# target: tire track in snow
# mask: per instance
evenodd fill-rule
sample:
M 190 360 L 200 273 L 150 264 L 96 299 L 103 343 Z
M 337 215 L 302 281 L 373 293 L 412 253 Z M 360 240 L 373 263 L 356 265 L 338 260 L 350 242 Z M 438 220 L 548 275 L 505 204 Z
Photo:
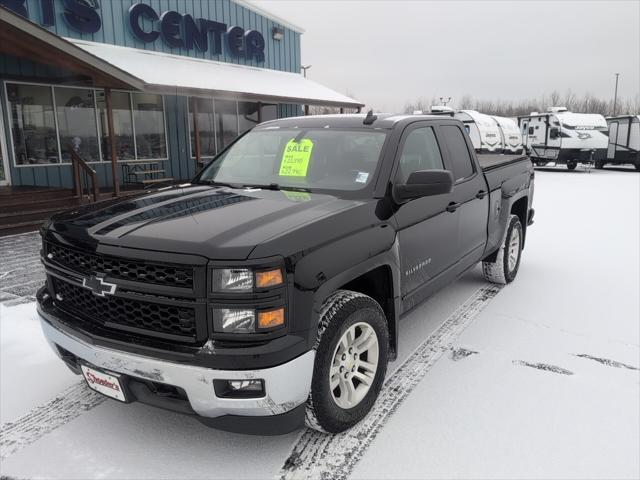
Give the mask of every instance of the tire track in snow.
M 26 414 L 12 422 L 4 423 L 0 428 L 0 460 L 4 459 L 21 449 L 35 442 L 45 435 L 69 422 L 85 412 L 99 405 L 108 398 L 92 390 L 83 381 L 69 387 L 47 402 L 36 407 Z
M 305 429 L 301 434 L 277 476 L 280 480 L 313 478 L 330 479 L 346 479 L 391 416 L 415 388 L 440 357 L 450 350 L 454 341 L 486 305 L 501 290 L 502 286 L 491 285 L 481 288 L 468 299 L 431 335 L 392 373 L 387 377 L 379 396 L 370 413 L 358 424 L 348 431 L 337 435 L 323 434 L 311 429 Z

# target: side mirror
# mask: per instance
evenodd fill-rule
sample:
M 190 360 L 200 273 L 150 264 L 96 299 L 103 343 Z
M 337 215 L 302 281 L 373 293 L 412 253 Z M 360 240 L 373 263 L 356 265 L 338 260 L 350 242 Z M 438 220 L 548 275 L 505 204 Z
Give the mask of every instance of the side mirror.
M 411 173 L 405 184 L 396 184 L 394 187 L 394 196 L 398 201 L 403 202 L 422 197 L 438 195 L 450 193 L 453 188 L 453 176 L 451 172 L 447 170 L 422 170 Z
M 550 130 L 550 138 L 553 139 L 558 138 L 559 136 L 559 129 L 556 127 L 552 127 Z

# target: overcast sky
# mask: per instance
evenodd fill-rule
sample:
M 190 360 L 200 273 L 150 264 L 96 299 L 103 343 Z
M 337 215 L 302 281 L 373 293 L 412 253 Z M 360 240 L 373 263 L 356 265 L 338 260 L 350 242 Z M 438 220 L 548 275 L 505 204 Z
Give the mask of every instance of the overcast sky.
M 302 39 L 302 63 L 312 65 L 308 77 L 344 93 L 349 92 L 368 105 L 384 111 L 399 111 L 411 99 L 448 96 L 460 99 L 465 93 L 481 99 L 516 99 L 538 97 L 555 89 L 563 93 L 569 88 L 578 94 L 590 93 L 603 98 L 613 97 L 615 72 L 620 72 L 619 95 L 626 99 L 640 94 L 640 1 L 475 1 L 404 1 L 254 0 L 256 4 L 305 29 Z

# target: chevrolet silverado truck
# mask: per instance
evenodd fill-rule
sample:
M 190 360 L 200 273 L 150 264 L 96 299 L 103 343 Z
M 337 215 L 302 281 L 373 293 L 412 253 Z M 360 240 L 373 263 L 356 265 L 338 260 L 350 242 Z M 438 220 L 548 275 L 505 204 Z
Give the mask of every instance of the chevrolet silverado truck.
M 125 403 L 137 401 L 188 415 L 219 429 L 259 434 L 285 433 L 304 425 L 326 432 L 340 432 L 353 426 L 369 412 L 381 388 L 389 361 L 397 356 L 401 316 L 482 261 L 484 275 L 490 282 L 510 283 L 517 275 L 528 226 L 532 225 L 533 167 L 527 156 L 476 155 L 462 122 L 446 116 L 371 114 L 319 116 L 280 119 L 260 124 L 223 150 L 189 183 L 164 187 L 138 195 L 89 205 L 53 217 L 42 228 L 42 260 L 46 269 L 46 283 L 37 294 L 42 331 L 56 354 L 95 391 Z

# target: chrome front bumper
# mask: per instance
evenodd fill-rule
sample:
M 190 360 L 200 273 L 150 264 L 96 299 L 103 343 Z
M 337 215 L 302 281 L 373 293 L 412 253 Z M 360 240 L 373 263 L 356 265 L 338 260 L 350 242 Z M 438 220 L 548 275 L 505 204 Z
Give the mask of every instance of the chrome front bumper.
M 42 330 L 48 342 L 56 354 L 60 356 L 56 344 L 79 358 L 99 368 L 140 379 L 149 380 L 182 388 L 186 393 L 193 411 L 200 416 L 212 418 L 228 415 L 237 416 L 255 416 L 259 417 L 280 415 L 292 410 L 306 402 L 310 389 L 315 354 L 312 350 L 293 360 L 275 367 L 256 370 L 217 370 L 195 366 L 180 364 L 91 345 L 60 330 L 40 316 Z M 264 379 L 266 395 L 261 398 L 230 399 L 217 397 L 213 385 L 213 379 L 231 380 Z

